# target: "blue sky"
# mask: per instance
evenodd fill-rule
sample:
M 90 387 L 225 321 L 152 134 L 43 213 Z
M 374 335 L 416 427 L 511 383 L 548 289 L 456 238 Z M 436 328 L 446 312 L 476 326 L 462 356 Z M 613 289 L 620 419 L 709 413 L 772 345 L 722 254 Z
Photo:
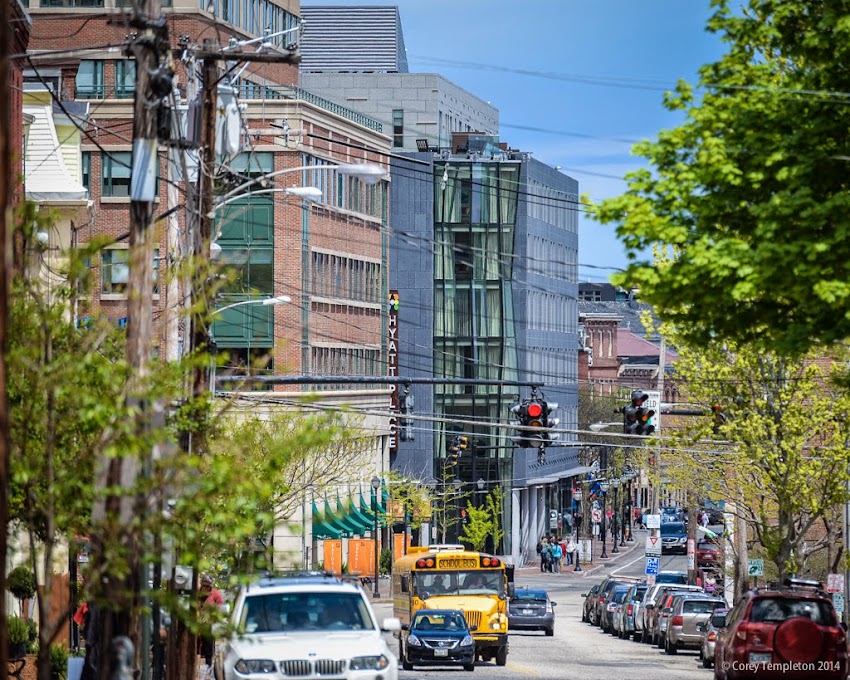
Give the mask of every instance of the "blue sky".
M 698 67 L 721 56 L 722 42 L 704 29 L 710 14 L 709 0 L 365 0 L 303 0 L 302 5 L 390 5 L 399 7 L 411 72 L 437 72 L 500 109 L 501 139 L 579 180 L 580 190 L 596 200 L 622 193 L 626 185 L 620 178 L 643 161 L 630 155 L 630 141 L 654 137 L 659 130 L 676 126 L 682 119 L 666 111 L 661 104 L 664 90 L 671 89 L 680 78 L 696 83 Z M 612 229 L 580 218 L 579 277 L 581 281 L 605 281 L 612 270 L 626 265 L 624 250 Z M 459 62 L 485 64 L 488 68 L 463 68 Z

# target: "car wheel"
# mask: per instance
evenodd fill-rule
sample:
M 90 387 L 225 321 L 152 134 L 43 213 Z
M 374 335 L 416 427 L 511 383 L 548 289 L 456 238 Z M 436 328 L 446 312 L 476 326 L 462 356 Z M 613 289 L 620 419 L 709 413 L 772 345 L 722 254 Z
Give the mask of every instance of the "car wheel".
M 643 636 L 642 632 L 635 631 L 633 634 L 633 638 L 635 642 L 642 642 L 643 640 Z
M 508 650 L 507 645 L 499 647 L 495 657 L 497 666 L 505 666 L 507 662 L 507 658 Z
M 581 620 L 582 622 L 586 622 L 588 621 L 586 613 L 583 610 L 582 613 Z
M 677 650 L 676 646 L 668 641 L 665 640 L 665 650 L 666 654 L 671 655 L 676 655 L 678 650 Z
M 707 657 L 703 655 L 702 658 L 702 667 L 705 668 L 711 668 L 712 666 L 712 661 Z
M 664 649 L 666 645 L 666 638 L 664 638 L 658 637 L 656 643 L 657 648 L 662 649 Z
M 464 664 L 463 668 L 464 668 L 465 671 L 471 672 L 475 670 L 475 666 L 473 662 L 472 664 Z
M 554 628 L 549 628 L 545 629 L 545 635 L 548 636 L 554 636 Z

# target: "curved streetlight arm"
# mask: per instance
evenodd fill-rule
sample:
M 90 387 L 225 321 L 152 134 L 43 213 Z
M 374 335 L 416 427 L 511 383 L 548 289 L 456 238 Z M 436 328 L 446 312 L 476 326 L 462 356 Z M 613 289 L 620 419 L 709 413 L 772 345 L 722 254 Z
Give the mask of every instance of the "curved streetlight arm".
M 285 295 L 275 297 L 259 299 L 253 299 L 245 300 L 227 305 L 213 310 L 212 314 L 215 315 L 236 307 L 255 304 L 261 304 L 265 306 L 282 304 L 291 302 L 291 298 Z
M 360 178 L 368 184 L 374 184 L 387 174 L 385 169 L 375 164 L 369 163 L 350 163 L 348 164 L 339 164 L 305 165 L 274 171 L 257 178 L 252 179 L 233 189 L 222 196 L 207 217 L 211 219 L 215 217 L 215 209 L 220 207 L 230 198 L 240 193 L 245 189 L 261 181 L 285 174 L 315 169 L 326 170 L 333 170 L 342 174 Z
M 597 423 L 593 423 L 589 425 L 589 430 L 594 432 L 598 432 L 608 428 L 609 427 L 622 426 L 623 422 L 601 422 Z

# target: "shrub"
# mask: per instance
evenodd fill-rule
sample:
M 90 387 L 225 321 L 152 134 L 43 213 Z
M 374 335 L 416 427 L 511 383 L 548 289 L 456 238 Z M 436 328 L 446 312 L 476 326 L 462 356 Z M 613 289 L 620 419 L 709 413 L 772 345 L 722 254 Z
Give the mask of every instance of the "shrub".
M 380 556 L 379 563 L 380 568 L 379 573 L 384 574 L 390 574 L 393 560 L 393 555 L 391 550 L 387 548 L 383 548 L 380 552 Z
M 8 642 L 11 644 L 23 644 L 29 642 L 29 628 L 26 622 L 21 618 L 17 616 L 7 616 L 7 630 Z
M 27 619 L 25 622 L 28 628 L 27 653 L 30 654 L 36 654 L 38 649 L 38 630 L 37 625 L 34 619 Z
M 51 680 L 66 680 L 67 677 L 68 663 L 70 652 L 63 644 L 52 644 L 50 648 Z
M 33 573 L 29 568 L 22 565 L 13 569 L 7 576 L 7 589 L 14 597 L 20 601 L 27 599 L 31 599 L 36 593 L 36 585 Z

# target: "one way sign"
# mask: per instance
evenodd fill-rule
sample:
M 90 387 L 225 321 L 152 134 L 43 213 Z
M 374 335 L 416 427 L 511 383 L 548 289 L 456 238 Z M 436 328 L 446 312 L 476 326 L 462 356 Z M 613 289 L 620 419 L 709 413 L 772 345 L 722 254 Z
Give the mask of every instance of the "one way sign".
M 660 557 L 662 548 L 661 537 L 648 535 L 646 538 L 645 555 L 648 556 Z

